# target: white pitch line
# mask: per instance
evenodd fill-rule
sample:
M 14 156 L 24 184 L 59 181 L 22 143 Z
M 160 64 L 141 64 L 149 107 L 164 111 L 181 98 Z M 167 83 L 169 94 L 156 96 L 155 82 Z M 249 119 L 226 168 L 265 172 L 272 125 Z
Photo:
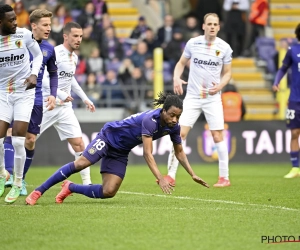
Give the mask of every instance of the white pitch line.
M 223 200 L 204 199 L 200 198 L 196 198 L 184 196 L 173 196 L 165 195 L 151 194 L 135 192 L 121 191 L 117 192 L 119 193 L 133 195 L 148 196 L 152 196 L 166 198 L 177 199 L 186 200 L 190 200 L 206 202 L 210 202 L 228 204 L 234 205 L 249 206 L 253 206 L 267 208 L 272 209 L 276 209 L 292 211 L 300 211 L 300 209 L 291 208 L 280 206 L 266 205 L 262 204 L 258 204 L 239 202 Z

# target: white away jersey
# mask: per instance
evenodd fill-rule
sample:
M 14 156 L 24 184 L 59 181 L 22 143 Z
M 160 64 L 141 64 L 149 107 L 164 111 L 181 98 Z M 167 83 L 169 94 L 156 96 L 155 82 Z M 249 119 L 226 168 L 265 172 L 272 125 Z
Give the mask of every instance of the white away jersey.
M 230 64 L 232 60 L 232 50 L 230 46 L 226 42 L 221 39 L 217 37 L 214 42 L 210 43 L 206 41 L 205 36 L 199 36 L 189 40 L 187 43 L 183 53 L 184 57 L 189 58 L 190 60 L 190 67 L 187 90 L 187 95 L 200 98 L 220 98 L 220 95 L 216 95 L 210 96 L 207 91 L 212 87 L 213 87 L 213 83 L 219 84 L 221 76 L 222 69 L 224 64 Z
M 17 28 L 15 34 L 11 34 L 6 36 L 0 36 L 0 91 L 4 91 L 8 93 L 17 92 L 23 92 L 27 86 L 24 84 L 25 80 L 31 75 L 30 58 L 28 48 L 34 46 L 36 42 L 33 37 L 32 32 L 25 28 Z
M 58 82 L 58 89 L 59 89 L 65 92 L 69 95 L 71 95 L 71 88 L 72 80 L 75 74 L 77 62 L 78 62 L 78 56 L 73 52 L 68 51 L 62 44 L 55 47 L 56 60 L 57 64 Z M 50 94 L 49 74 L 47 70 L 45 69 L 43 80 L 42 89 L 44 98 L 49 96 Z M 72 102 L 68 102 L 63 104 L 72 106 Z M 57 103 L 60 103 L 60 100 L 57 100 Z

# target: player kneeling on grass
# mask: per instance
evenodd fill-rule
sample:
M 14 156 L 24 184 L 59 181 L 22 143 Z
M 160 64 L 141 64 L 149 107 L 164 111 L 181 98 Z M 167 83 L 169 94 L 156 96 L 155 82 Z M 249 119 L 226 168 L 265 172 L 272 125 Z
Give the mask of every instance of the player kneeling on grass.
M 152 153 L 152 141 L 161 138 L 162 136 L 169 135 L 173 143 L 176 157 L 184 168 L 190 174 L 194 181 L 208 188 L 208 184 L 195 174 L 189 163 L 186 155 L 181 144 L 180 129 L 178 122 L 183 106 L 182 101 L 177 95 L 160 93 L 159 98 L 154 100 L 153 104 L 156 106 L 163 104 L 162 108 L 151 110 L 133 115 L 120 121 L 110 122 L 106 123 L 97 136 L 87 147 L 81 156 L 74 162 L 68 163 L 59 169 L 47 180 L 40 186 L 33 191 L 26 199 L 27 204 L 34 205 L 44 192 L 57 183 L 63 181 L 62 189 L 56 197 L 56 203 L 62 203 L 66 197 L 73 193 L 83 194 L 88 197 L 105 199 L 114 197 L 118 190 L 122 182 L 125 175 L 129 152 L 136 146 L 143 143 L 143 151 L 144 157 L 151 171 L 158 181 L 160 187 L 164 193 L 171 194 L 173 187 L 169 181 L 164 179 L 157 166 Z M 75 184 L 69 181 L 64 181 L 70 176 L 99 161 L 102 158 L 101 169 L 103 185 L 91 185 L 87 186 Z

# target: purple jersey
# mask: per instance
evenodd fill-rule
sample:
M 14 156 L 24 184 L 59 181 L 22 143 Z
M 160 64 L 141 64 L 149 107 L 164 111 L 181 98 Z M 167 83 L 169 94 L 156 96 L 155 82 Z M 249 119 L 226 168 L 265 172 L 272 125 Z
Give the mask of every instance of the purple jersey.
M 290 90 L 289 102 L 300 102 L 300 45 L 299 43 L 295 45 L 290 46 L 283 61 L 283 64 L 287 67 L 291 67 L 292 71 Z
M 117 150 L 122 150 L 129 151 L 136 146 L 142 143 L 142 135 L 149 136 L 156 140 L 164 136 L 169 134 L 173 143 L 181 144 L 180 130 L 180 126 L 178 124 L 170 129 L 168 126 L 161 126 L 160 115 L 162 109 L 161 108 L 157 109 L 135 114 L 124 119 L 125 120 L 110 122 L 106 123 L 100 132 L 106 139 L 107 143 Z
M 44 73 L 45 67 L 46 65 L 49 72 L 53 71 L 57 71 L 56 58 L 54 47 L 48 42 L 46 40 L 42 40 L 39 44 L 41 50 L 43 55 L 43 62 L 40 69 L 37 79 L 37 82 L 35 96 L 35 101 L 34 105 L 42 106 L 43 105 L 42 86 L 42 80 Z M 32 62 L 32 56 L 30 53 L 30 59 Z

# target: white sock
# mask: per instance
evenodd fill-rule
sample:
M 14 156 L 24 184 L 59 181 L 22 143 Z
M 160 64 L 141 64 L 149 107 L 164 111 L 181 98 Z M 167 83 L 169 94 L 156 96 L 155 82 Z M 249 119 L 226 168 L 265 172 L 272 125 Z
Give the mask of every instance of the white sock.
M 4 163 L 4 143 L 3 145 L 4 138 L 1 138 L 0 141 L 0 177 L 4 178 L 6 177 L 6 173 Z
M 179 162 L 176 157 L 175 155 L 175 151 L 173 146 L 172 145 L 172 149 L 169 154 L 168 159 L 168 175 L 174 179 L 174 180 L 176 179 L 176 175 L 179 163 Z M 183 141 L 182 142 L 183 144 Z
M 88 167 L 80 171 L 80 173 L 83 185 L 88 185 L 92 184 L 90 174 L 90 167 Z M 83 152 L 75 152 L 75 160 L 79 158 L 82 153 Z
M 228 180 L 229 176 L 229 161 L 227 145 L 226 145 L 225 141 L 222 141 L 218 143 L 215 143 L 217 149 L 219 160 L 219 177 L 223 177 Z
M 25 162 L 26 158 L 25 141 L 25 137 L 12 136 L 12 144 L 14 148 L 15 153 L 14 158 L 14 185 L 20 187 L 22 186 L 22 182 L 24 167 Z

